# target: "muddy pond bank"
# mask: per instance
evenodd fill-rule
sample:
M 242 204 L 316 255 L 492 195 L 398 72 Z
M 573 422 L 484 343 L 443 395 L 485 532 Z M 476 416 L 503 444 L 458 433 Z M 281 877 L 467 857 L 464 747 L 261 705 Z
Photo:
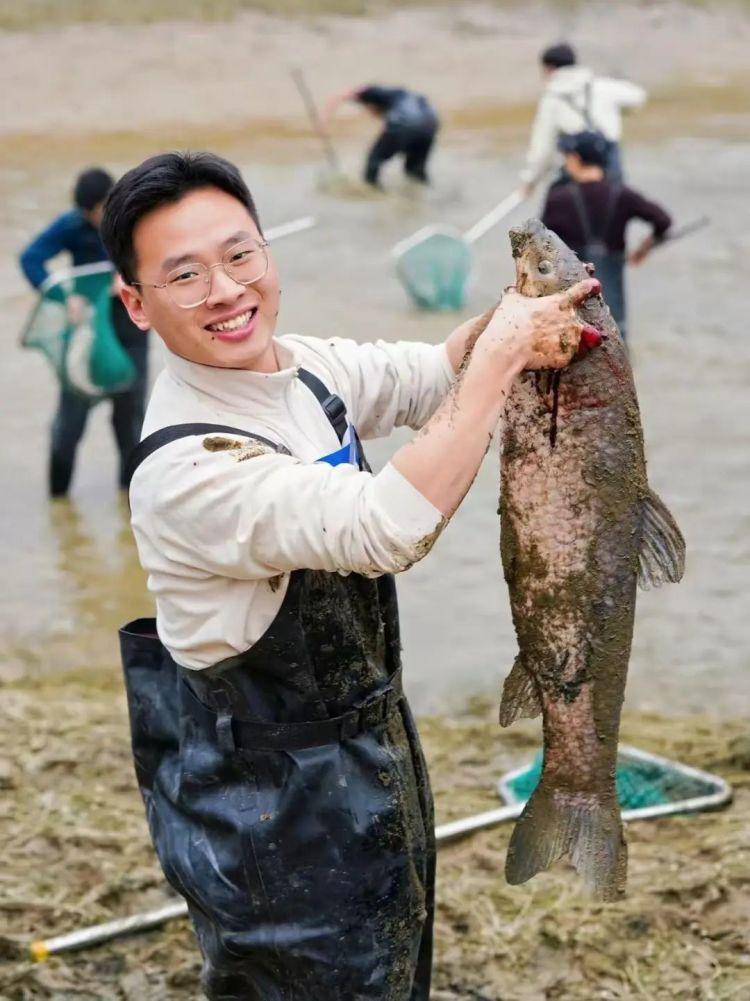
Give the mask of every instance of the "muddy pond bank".
M 745 723 L 726 719 L 721 725 L 704 717 L 676 719 L 644 713 L 625 716 L 623 737 L 631 743 L 723 775 L 735 786 L 735 803 L 721 812 L 628 825 L 630 851 L 629 895 L 612 906 L 593 903 L 581 895 L 575 875 L 561 866 L 521 887 L 508 887 L 502 873 L 510 825 L 480 834 L 440 850 L 434 1001 L 644 1001 L 739 1001 L 750 995 L 750 751 Z M 116 672 L 109 670 L 96 679 L 73 676 L 5 689 L 0 710 L 0 819 L 4 833 L 3 867 L 0 871 L 0 997 L 9 1001 L 143 1001 L 192 1001 L 199 998 L 197 952 L 187 922 L 177 920 L 165 928 L 36 965 L 22 960 L 23 947 L 29 940 L 158 906 L 166 899 L 165 886 L 149 844 L 130 759 L 124 701 Z M 532 723 L 501 732 L 493 708 L 476 705 L 457 719 L 429 718 L 421 723 L 436 796 L 438 823 L 497 806 L 494 782 L 504 771 L 534 756 L 540 736 Z

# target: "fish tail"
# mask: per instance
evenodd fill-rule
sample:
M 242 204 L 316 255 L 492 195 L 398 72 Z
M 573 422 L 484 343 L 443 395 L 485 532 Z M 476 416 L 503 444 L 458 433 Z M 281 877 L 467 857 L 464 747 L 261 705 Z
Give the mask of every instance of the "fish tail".
M 596 899 L 609 901 L 618 899 L 624 892 L 627 869 L 627 846 L 624 838 L 619 808 L 614 787 L 603 798 L 587 793 L 565 791 L 555 787 L 551 776 L 543 774 L 540 783 L 530 798 L 514 829 L 508 849 L 505 871 L 508 882 L 514 885 L 524 882 L 566 856 L 573 864 Z

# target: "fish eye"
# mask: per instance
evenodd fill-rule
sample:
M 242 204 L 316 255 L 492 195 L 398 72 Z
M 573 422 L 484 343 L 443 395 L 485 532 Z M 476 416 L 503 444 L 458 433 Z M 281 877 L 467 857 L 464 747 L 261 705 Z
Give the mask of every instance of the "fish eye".
M 542 275 L 548 275 L 552 273 L 553 269 L 552 263 L 548 260 L 544 259 L 539 262 L 537 266 L 538 272 Z

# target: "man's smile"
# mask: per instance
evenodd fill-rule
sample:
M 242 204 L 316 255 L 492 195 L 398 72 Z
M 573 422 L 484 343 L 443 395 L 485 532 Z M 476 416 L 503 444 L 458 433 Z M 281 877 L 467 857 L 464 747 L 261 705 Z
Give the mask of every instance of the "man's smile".
M 235 341 L 243 340 L 251 334 L 254 327 L 258 309 L 257 305 L 249 308 L 245 307 L 242 311 L 226 314 L 221 320 L 217 320 L 205 326 L 205 329 L 215 336 L 222 340 Z

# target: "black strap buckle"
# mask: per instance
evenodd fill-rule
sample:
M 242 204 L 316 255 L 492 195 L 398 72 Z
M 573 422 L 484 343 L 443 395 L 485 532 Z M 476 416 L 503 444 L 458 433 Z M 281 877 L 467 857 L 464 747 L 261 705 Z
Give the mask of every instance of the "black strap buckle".
M 322 407 L 329 421 L 333 427 L 340 441 L 342 441 L 347 428 L 346 411 L 346 407 L 342 399 L 334 394 L 330 394 L 322 402 Z

